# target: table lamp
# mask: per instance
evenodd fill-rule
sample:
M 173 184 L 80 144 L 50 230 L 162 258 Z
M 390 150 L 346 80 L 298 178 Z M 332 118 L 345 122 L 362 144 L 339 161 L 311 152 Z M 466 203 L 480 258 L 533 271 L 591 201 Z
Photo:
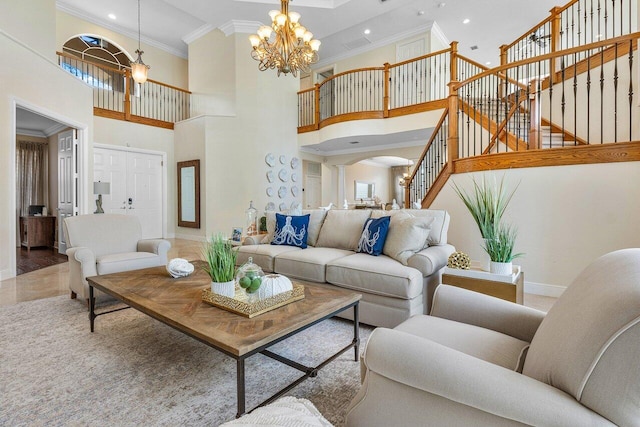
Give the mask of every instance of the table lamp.
M 98 181 L 93 183 L 93 191 L 94 195 L 98 194 L 98 198 L 96 200 L 96 210 L 93 214 L 100 214 L 104 213 L 102 206 L 102 194 L 109 195 L 110 193 L 110 183 L 106 182 L 102 182 Z

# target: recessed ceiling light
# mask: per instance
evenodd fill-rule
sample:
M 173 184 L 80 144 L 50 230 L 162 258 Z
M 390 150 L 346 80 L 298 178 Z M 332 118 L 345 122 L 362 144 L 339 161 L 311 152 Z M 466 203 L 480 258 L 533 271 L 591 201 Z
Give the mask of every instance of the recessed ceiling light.
M 109 13 L 108 16 L 110 19 L 115 20 L 116 20 L 116 15 L 112 13 Z
M 467 24 L 471 21 L 469 20 L 471 19 L 467 18 L 463 20 L 463 24 Z
M 365 35 L 369 35 L 371 32 L 371 30 L 369 29 L 365 29 L 364 32 Z
M 417 12 L 418 17 L 419 16 L 422 16 L 426 13 L 422 10 L 421 10 Z
M 487 61 L 486 64 L 487 65 L 491 65 L 491 61 Z

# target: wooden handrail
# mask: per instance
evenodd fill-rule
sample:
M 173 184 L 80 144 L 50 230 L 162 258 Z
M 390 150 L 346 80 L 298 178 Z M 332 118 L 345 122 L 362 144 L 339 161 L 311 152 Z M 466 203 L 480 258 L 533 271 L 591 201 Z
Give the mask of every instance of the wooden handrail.
M 519 42 L 523 40 L 536 30 L 549 22 L 554 18 L 554 14 L 550 14 L 547 18 L 535 25 L 529 30 L 509 44 L 504 45 L 500 46 L 506 51 L 515 45 Z M 550 11 L 550 12 L 554 12 L 555 8 Z M 572 0 L 575 2 L 580 0 Z
M 634 40 L 640 38 L 640 31 L 626 35 L 620 36 L 613 38 L 591 43 L 587 45 L 576 47 L 541 55 L 510 63 L 484 71 L 461 82 L 456 84 L 456 89 L 457 89 L 474 81 L 509 69 L 547 60 L 554 59 L 558 57 L 589 50 L 593 50 L 598 48 Z
M 451 48 L 447 48 L 439 51 L 434 52 L 424 55 L 406 60 L 398 63 L 392 64 L 390 64 L 390 67 L 396 67 L 404 65 L 413 62 L 421 61 L 421 60 L 430 58 L 431 57 L 440 55 L 446 53 L 451 52 Z
M 465 56 L 458 54 L 457 57 L 466 62 L 472 65 L 484 70 L 488 70 L 490 68 L 473 60 Z
M 330 81 L 337 78 L 345 75 L 359 72 L 372 71 L 384 71 L 384 67 L 364 67 L 366 68 L 362 68 L 351 70 L 345 71 L 334 75 L 324 80 L 320 85 L 321 86 Z

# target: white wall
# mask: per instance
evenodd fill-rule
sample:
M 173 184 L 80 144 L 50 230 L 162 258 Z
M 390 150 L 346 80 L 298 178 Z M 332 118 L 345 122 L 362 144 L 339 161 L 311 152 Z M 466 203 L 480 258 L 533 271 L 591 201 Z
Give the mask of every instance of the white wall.
M 166 194 L 167 208 L 166 215 L 168 238 L 173 235 L 177 222 L 177 203 L 176 172 L 174 153 L 174 132 L 167 129 L 151 126 L 137 124 L 125 121 L 111 119 L 95 116 L 93 120 L 94 130 L 94 139 L 90 145 L 89 160 L 91 173 L 89 182 L 93 182 L 93 143 L 127 147 L 138 149 L 155 151 L 167 154 L 167 165 L 165 165 L 167 172 L 167 183 Z
M 556 295 L 574 279 L 580 271 L 599 256 L 614 250 L 632 247 L 640 247 L 640 223 L 637 218 L 640 207 L 640 162 L 515 169 L 506 172 L 506 179 L 510 189 L 520 183 L 503 220 L 519 228 L 515 251 L 525 253 L 524 257 L 514 262 L 521 265 L 525 273 L 526 291 L 530 292 Z M 451 187 L 452 180 L 467 190 L 471 188 L 470 175 L 480 179 L 485 175 L 501 178 L 505 171 L 494 171 L 481 173 L 453 175 L 430 207 L 434 209 L 445 209 L 452 215 L 448 238 L 457 250 L 469 254 L 473 260 L 480 260 L 485 257 L 478 228 L 468 211 Z

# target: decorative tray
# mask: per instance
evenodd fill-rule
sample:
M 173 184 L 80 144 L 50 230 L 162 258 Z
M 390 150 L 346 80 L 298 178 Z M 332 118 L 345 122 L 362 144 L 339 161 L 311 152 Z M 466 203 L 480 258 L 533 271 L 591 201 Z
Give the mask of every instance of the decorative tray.
M 243 289 L 237 286 L 234 299 L 229 297 L 214 293 L 209 289 L 203 289 L 202 294 L 202 300 L 207 303 L 214 306 L 246 317 L 251 318 L 288 304 L 305 298 L 304 286 L 293 282 L 293 289 L 262 300 L 258 299 L 254 301 Z

